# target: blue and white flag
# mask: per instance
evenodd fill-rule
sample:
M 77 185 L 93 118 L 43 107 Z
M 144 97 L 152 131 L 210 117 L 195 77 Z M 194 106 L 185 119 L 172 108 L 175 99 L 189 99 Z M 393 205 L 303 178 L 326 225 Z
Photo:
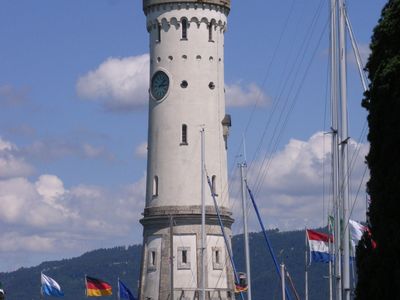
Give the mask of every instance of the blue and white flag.
M 120 299 L 137 300 L 133 295 L 130 290 L 126 287 L 122 281 L 118 280 L 119 296 Z
M 60 285 L 53 279 L 47 276 L 42 273 L 41 276 L 41 290 L 43 295 L 53 296 L 57 297 L 61 297 L 65 295 L 64 294 L 61 289 Z

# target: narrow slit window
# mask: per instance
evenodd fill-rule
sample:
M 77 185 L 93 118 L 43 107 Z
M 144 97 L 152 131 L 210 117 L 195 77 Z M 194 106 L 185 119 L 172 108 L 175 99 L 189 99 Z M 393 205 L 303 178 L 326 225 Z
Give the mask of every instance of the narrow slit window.
M 154 176 L 153 183 L 153 196 L 158 196 L 159 190 L 159 186 L 158 188 L 159 183 L 159 179 L 158 176 Z
M 209 42 L 213 42 L 213 22 L 210 22 L 209 26 L 208 24 L 208 36 Z
M 157 250 L 154 248 L 152 248 L 148 250 L 148 254 L 147 269 L 148 272 L 154 272 L 157 268 Z
M 181 254 L 182 252 L 182 264 L 187 264 L 188 260 L 187 259 L 187 250 L 182 250 Z
M 161 25 L 159 22 L 157 25 L 157 42 L 161 42 Z
M 185 40 L 187 39 L 187 35 L 188 23 L 187 19 L 182 19 L 182 39 Z
M 216 175 L 213 175 L 212 178 L 212 191 L 213 195 L 218 196 L 217 192 L 216 191 Z
M 187 145 L 188 143 L 188 137 L 187 126 L 186 124 L 182 124 L 181 141 L 181 145 Z
M 224 261 L 222 250 L 220 247 L 212 247 L 212 257 L 213 269 L 218 270 L 222 270 L 223 268 L 223 259 Z
M 190 257 L 190 247 L 178 247 L 178 256 L 177 266 L 178 270 L 187 270 L 191 268 Z

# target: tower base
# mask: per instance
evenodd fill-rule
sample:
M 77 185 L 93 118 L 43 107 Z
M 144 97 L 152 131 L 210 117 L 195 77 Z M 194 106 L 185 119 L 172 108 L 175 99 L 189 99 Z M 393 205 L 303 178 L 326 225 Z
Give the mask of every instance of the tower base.
M 163 207 L 145 208 L 144 217 L 140 221 L 144 228 L 142 261 L 139 291 L 139 299 L 143 300 L 154 299 L 166 300 L 177 299 L 201 299 L 201 264 L 202 258 L 201 239 L 201 206 L 169 206 Z M 206 206 L 206 237 L 205 253 L 207 262 L 205 267 L 206 277 L 205 287 L 206 299 L 234 300 L 234 280 L 232 268 L 214 207 Z M 227 209 L 221 208 L 221 216 L 225 233 L 229 238 L 232 234 L 231 227 L 233 220 L 231 214 Z

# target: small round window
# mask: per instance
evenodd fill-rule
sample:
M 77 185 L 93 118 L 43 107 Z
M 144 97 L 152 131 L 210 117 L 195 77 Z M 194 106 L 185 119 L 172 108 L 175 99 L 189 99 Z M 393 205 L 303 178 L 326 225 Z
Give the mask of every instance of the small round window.
M 209 85 L 208 85 L 211 90 L 213 90 L 215 88 L 215 84 L 212 82 L 210 82 Z
M 185 80 L 183 80 L 180 85 L 182 88 L 187 88 L 188 86 L 188 82 Z

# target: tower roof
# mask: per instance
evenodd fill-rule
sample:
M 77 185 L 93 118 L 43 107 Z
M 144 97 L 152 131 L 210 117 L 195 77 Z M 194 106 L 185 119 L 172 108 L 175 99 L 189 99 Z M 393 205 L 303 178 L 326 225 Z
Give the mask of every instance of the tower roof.
M 222 6 L 226 8 L 230 9 L 230 6 L 231 0 L 143 0 L 143 9 L 145 10 L 150 7 L 153 6 L 162 4 L 179 3 L 189 3 L 208 4 L 212 4 Z

